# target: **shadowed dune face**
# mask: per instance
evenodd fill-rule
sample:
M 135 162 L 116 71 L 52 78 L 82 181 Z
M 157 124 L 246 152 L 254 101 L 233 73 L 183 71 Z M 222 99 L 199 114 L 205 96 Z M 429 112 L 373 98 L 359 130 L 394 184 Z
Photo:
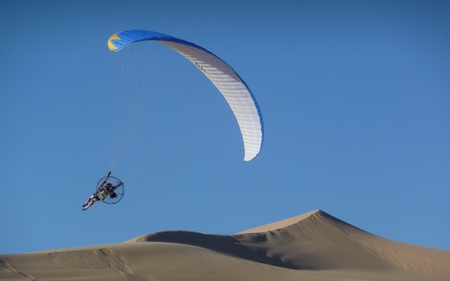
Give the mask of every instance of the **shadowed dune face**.
M 319 210 L 311 213 L 306 217 L 301 217 L 301 221 L 295 223 L 278 229 L 271 230 L 267 232 L 259 233 L 246 232 L 237 236 L 243 244 L 247 245 L 252 248 L 257 247 L 264 247 L 268 256 L 275 257 L 297 268 L 313 270 L 348 269 L 365 269 L 388 270 L 392 269 L 392 265 L 388 262 L 375 255 L 362 246 L 360 239 L 372 235 L 333 217 L 324 212 Z M 265 236 L 262 240 L 260 236 Z
M 184 231 L 170 231 L 166 232 L 160 232 L 143 236 L 134 241 L 137 242 L 162 242 L 183 244 L 205 248 L 217 252 L 239 258 L 281 267 L 284 267 L 294 269 L 298 269 L 298 266 L 284 262 L 278 258 L 268 256 L 264 248 L 260 249 L 249 247 L 241 242 L 239 239 L 232 236 L 213 235 Z M 263 235 L 255 235 L 261 237 L 259 238 L 253 237 L 253 239 L 265 239 Z
M 346 270 L 352 269 L 377 271 L 414 270 L 418 269 L 431 272 L 436 270 L 429 264 L 433 264 L 450 274 L 450 256 L 448 252 L 409 245 L 389 240 L 373 235 L 336 218 L 320 210 L 317 210 L 303 215 L 228 236 L 220 235 L 214 235 L 183 231 L 173 231 L 153 233 L 136 238 L 128 242 L 159 242 L 178 243 L 200 247 L 238 258 L 290 269 L 317 270 L 331 270 L 335 269 Z
M 359 232 L 370 235 L 319 210 L 297 218 L 287 219 L 288 223 L 297 222 L 279 229 L 272 229 L 271 225 L 256 229 L 249 233 L 245 232 L 229 236 L 204 234 L 200 233 L 183 231 L 173 231 L 153 233 L 136 238 L 130 241 L 137 242 L 163 242 L 184 244 L 201 247 L 235 257 L 285 268 L 294 269 L 320 270 L 325 269 L 349 269 L 354 268 L 363 269 L 367 268 L 388 269 L 393 268 L 389 263 L 381 260 L 370 252 L 359 249 L 356 241 L 352 239 L 350 233 Z M 253 232 L 267 229 L 273 230 L 263 232 Z M 283 221 L 275 225 L 284 226 Z
M 49 251 L 18 255 L 0 255 L 0 280 L 175 280 L 192 281 L 203 280 L 292 281 L 311 280 L 322 281 L 365 280 L 380 281 L 393 280 L 397 281 L 440 280 L 445 281 L 450 280 L 450 252 L 411 245 L 393 241 L 373 235 L 340 220 L 322 211 L 318 210 L 306 214 L 231 235 L 214 235 L 185 231 L 165 231 L 144 235 L 123 243 L 108 245 Z

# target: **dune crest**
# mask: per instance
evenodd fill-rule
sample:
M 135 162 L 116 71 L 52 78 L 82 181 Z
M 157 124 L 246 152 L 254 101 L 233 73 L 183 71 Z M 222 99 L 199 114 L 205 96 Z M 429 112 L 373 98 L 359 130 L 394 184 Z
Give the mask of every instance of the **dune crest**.
M 437 280 L 450 280 L 450 252 L 402 243 L 376 236 L 338 219 L 319 209 L 305 214 L 230 235 L 218 235 L 184 231 L 165 231 L 147 234 L 118 244 L 49 251 L 18 255 L 0 255 L 0 280 L 141 280 L 221 280 L 270 281 L 274 280 L 287 281 L 315 280 L 320 281 L 366 280 L 379 281 L 393 280 L 400 281 Z
M 302 215 L 243 231 L 233 235 L 214 235 L 183 231 L 169 231 L 147 234 L 128 241 L 129 242 L 162 242 L 183 244 L 200 247 L 247 260 L 293 269 L 326 270 L 338 269 L 345 270 L 353 269 L 364 270 L 407 270 L 429 272 L 440 271 L 450 275 L 450 252 L 405 244 L 376 236 L 332 216 L 321 210 L 315 210 Z
M 319 209 L 310 212 L 293 217 L 276 222 L 254 228 L 239 232 L 239 234 L 248 233 L 254 233 L 271 231 L 287 227 L 294 224 L 301 222 L 303 220 L 307 219 L 307 218 L 316 214 L 320 215 L 322 213 L 326 213 Z

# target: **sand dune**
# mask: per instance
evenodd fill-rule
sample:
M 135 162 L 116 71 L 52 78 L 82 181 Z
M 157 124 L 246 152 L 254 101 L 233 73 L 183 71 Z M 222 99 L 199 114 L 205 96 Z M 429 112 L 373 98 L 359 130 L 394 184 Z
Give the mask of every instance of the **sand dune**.
M 397 242 L 373 235 L 344 222 L 322 211 L 318 210 L 306 214 L 231 235 L 215 235 L 184 231 L 167 231 L 148 234 L 135 238 L 124 243 L 48 251 L 16 255 L 0 255 L 0 280 L 6 280 L 251 280 L 322 280 L 450 280 L 450 252 Z

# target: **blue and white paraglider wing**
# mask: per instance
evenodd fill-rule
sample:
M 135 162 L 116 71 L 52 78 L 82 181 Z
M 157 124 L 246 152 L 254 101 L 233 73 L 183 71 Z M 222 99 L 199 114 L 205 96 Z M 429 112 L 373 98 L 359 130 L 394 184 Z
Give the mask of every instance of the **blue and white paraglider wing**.
M 117 33 L 111 36 L 108 41 L 108 46 L 110 50 L 118 52 L 126 46 L 132 43 L 149 40 L 155 41 L 165 45 L 176 51 L 189 60 L 201 70 L 204 74 L 218 89 L 227 101 L 233 112 L 239 125 L 244 144 L 245 155 L 244 160 L 249 161 L 256 157 L 260 151 L 263 140 L 263 122 L 261 113 L 256 100 L 252 93 L 246 84 L 232 68 L 225 62 L 209 51 L 197 45 L 187 41 L 167 35 L 155 32 L 142 30 L 130 30 Z

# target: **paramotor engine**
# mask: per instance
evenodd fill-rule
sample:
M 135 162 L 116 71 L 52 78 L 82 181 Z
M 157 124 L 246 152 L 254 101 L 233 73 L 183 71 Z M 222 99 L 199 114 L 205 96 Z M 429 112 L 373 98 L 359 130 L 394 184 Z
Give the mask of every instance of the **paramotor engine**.
M 121 201 L 124 196 L 125 192 L 124 183 L 116 177 L 108 175 L 108 176 L 101 178 L 98 182 L 96 188 L 96 192 L 99 193 L 99 191 L 109 184 L 111 185 L 113 190 L 102 200 L 103 203 L 110 204 L 116 204 Z

